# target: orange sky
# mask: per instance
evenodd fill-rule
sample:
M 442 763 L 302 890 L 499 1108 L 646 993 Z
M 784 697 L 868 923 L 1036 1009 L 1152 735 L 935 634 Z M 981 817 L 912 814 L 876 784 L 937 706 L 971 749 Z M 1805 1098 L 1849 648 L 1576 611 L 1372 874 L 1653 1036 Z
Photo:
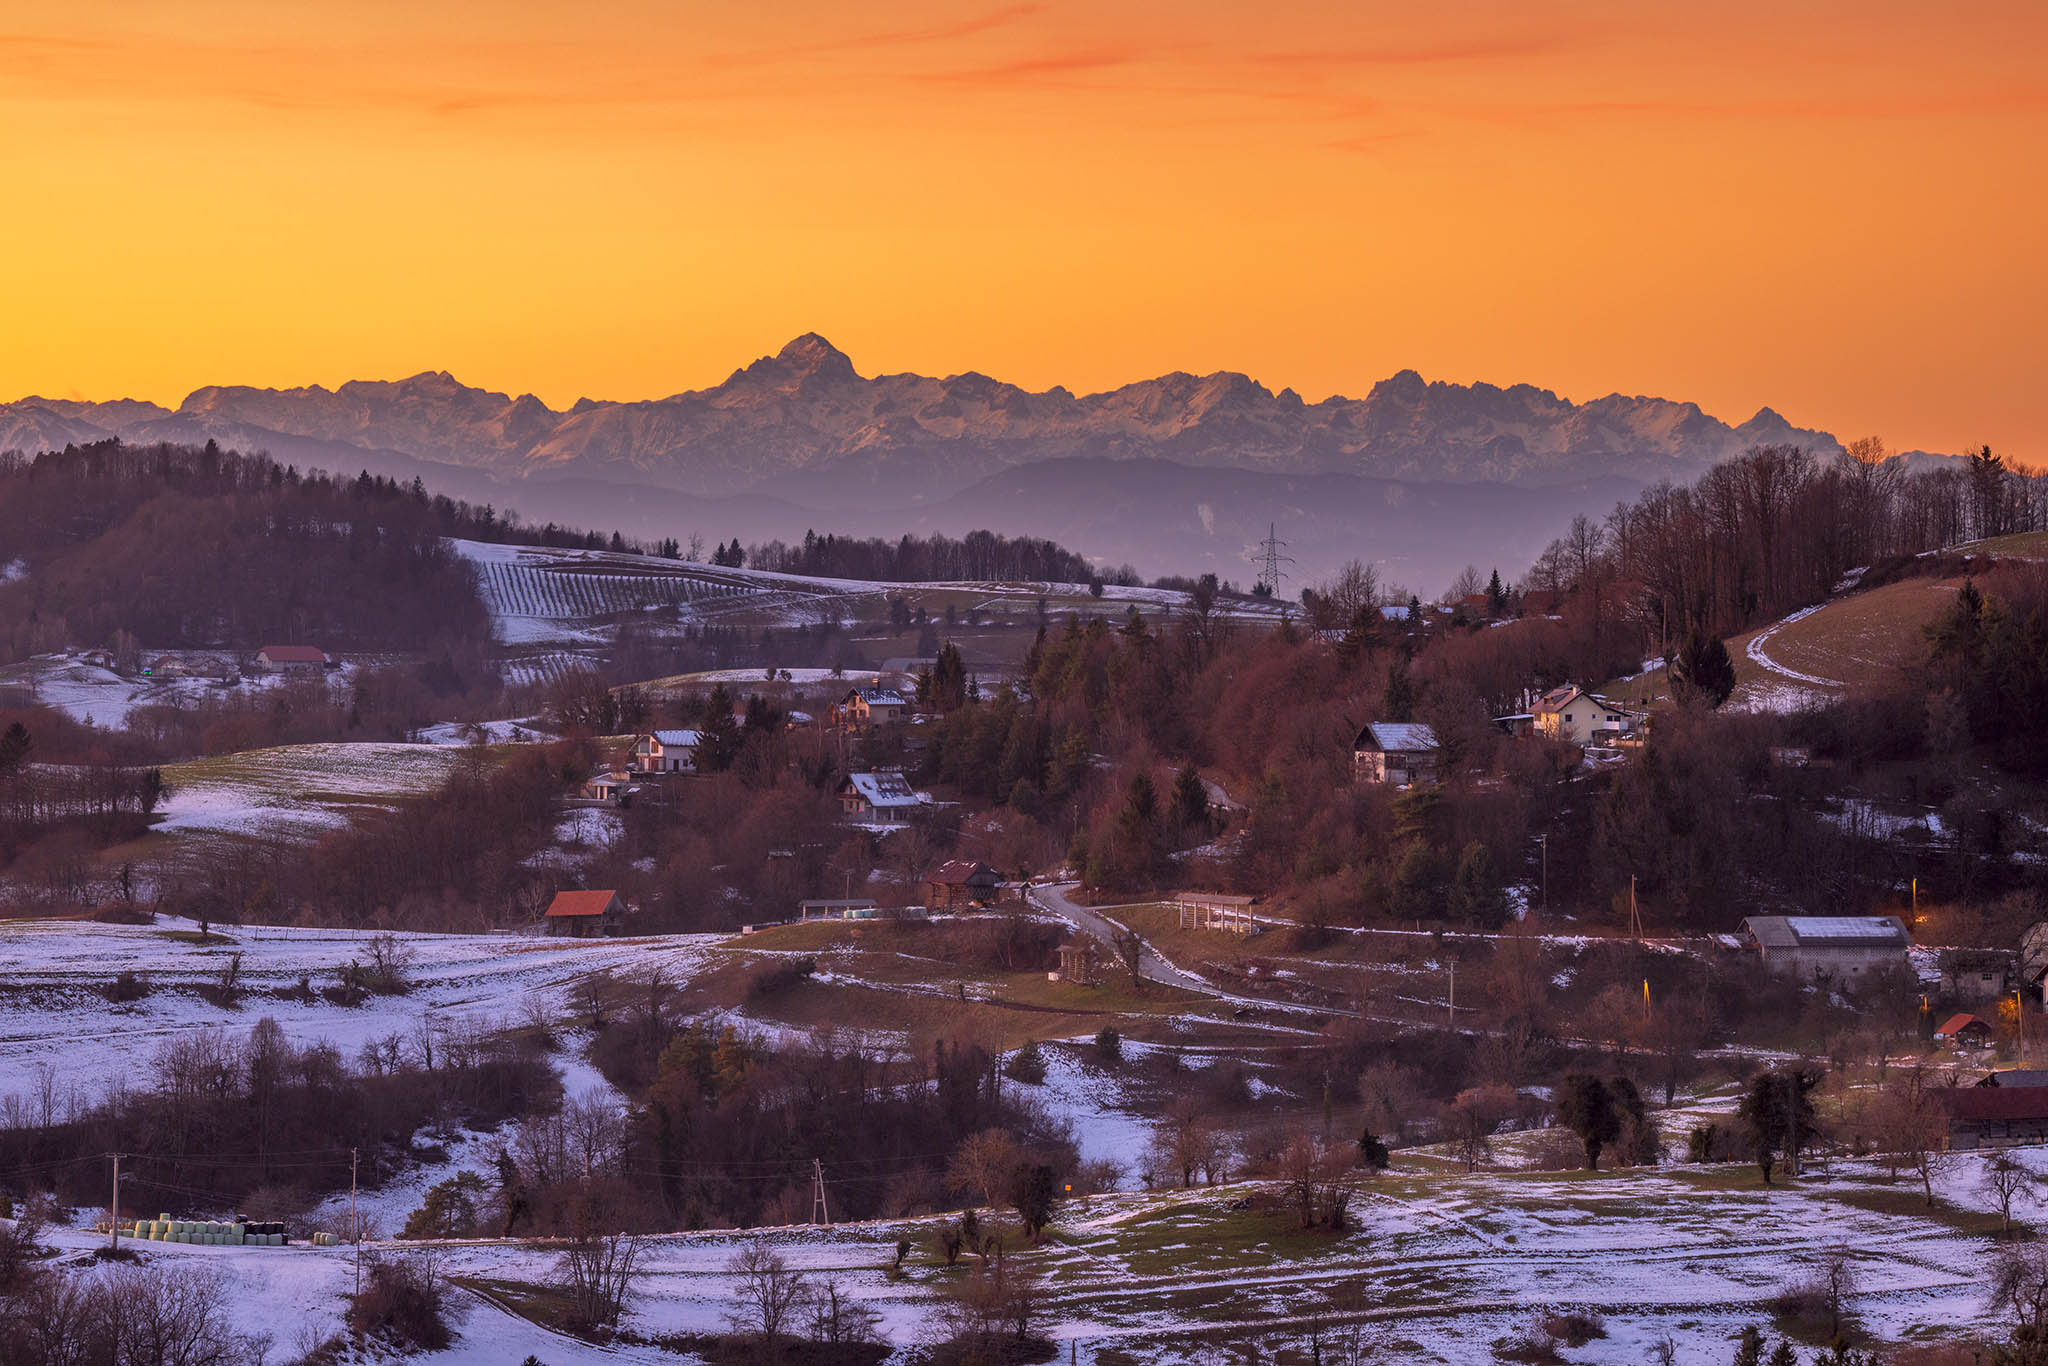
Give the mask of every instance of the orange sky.
M 1986 442 L 2033 462 L 2048 454 L 2048 387 L 2038 376 L 2048 304 L 2048 7 L 2040 4 L 1338 4 L 1027 0 L 966 5 L 372 0 L 5 3 L 0 13 L 0 162 L 11 201 L 0 225 L 0 394 L 176 399 L 199 383 L 324 384 L 446 367 L 470 383 L 568 400 L 652 396 L 705 384 L 806 329 L 837 341 L 863 370 L 984 371 L 1025 384 L 1094 389 L 1172 369 L 1237 368 L 1315 399 L 1411 366 L 1436 379 L 1538 382 L 1579 400 L 1618 390 L 1690 398 L 1735 421 L 1767 402 L 1798 422 L 1939 450 Z

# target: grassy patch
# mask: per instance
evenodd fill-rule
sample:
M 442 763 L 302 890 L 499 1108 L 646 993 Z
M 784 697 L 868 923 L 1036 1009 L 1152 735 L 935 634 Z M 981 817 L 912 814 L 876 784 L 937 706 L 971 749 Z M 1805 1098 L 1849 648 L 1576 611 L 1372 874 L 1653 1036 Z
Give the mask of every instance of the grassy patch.
M 200 931 L 164 930 L 156 932 L 158 937 L 168 940 L 202 947 L 233 944 L 238 941 L 229 936 L 211 931 L 202 934 Z
M 1944 1224 L 1964 1234 L 1991 1237 L 2000 1233 L 2000 1218 L 1996 1212 L 1962 1209 L 1937 1196 L 1934 1204 L 1930 1207 L 1920 1191 L 1903 1186 L 1895 1187 L 1860 1185 L 1855 1187 L 1826 1189 L 1815 1192 L 1823 1197 L 1870 1212 L 1899 1217 L 1916 1217 Z

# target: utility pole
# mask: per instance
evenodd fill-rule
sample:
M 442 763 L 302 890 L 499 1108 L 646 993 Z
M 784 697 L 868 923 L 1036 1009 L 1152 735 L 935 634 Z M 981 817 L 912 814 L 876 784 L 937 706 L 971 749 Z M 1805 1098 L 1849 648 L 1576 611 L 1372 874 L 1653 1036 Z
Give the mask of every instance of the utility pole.
M 1455 1032 L 1455 959 L 1449 963 L 1449 989 L 1447 1001 L 1447 1027 Z
M 119 1214 L 118 1210 L 119 1198 L 121 1154 L 115 1152 L 112 1156 L 112 1183 L 109 1210 L 109 1220 L 111 1239 L 110 1248 L 111 1252 L 118 1252 L 119 1226 Z
M 821 1159 L 814 1158 L 814 1192 L 812 1221 L 827 1227 L 831 1226 Z
M 1541 850 L 1542 859 L 1541 866 L 1541 909 L 1547 913 L 1548 907 L 1547 880 L 1547 870 L 1548 864 L 1547 849 L 1548 835 L 1544 834 L 1537 836 Z
M 1639 944 L 1643 938 L 1643 930 L 1636 893 L 1636 875 L 1631 874 L 1629 899 L 1630 913 L 1630 934 Z
M 351 1147 L 350 1232 L 355 1245 L 354 1270 L 354 1287 L 356 1295 L 360 1294 L 361 1251 L 360 1246 L 360 1225 L 357 1215 L 357 1181 L 358 1149 Z

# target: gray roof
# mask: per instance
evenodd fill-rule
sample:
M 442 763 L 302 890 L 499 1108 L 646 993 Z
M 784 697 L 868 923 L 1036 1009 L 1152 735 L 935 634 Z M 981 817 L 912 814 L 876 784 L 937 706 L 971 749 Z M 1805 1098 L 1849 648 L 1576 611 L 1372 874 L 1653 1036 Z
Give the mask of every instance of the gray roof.
M 1743 920 L 1743 929 L 1764 948 L 1907 948 L 1911 941 L 1901 919 L 1894 916 L 1753 916 Z
M 1991 1087 L 2048 1087 L 2048 1070 L 2015 1068 L 1990 1073 L 1976 1085 Z
M 699 743 L 700 735 L 699 731 L 683 729 L 653 730 L 650 734 L 665 748 L 693 748 Z
M 1438 741 L 1430 725 L 1419 723 L 1377 722 L 1368 725 L 1358 738 L 1357 748 L 1376 748 L 1387 753 L 1423 753 L 1438 749 Z
M 871 706 L 907 706 L 906 699 L 896 689 L 878 688 L 856 688 L 849 696 L 857 695 Z

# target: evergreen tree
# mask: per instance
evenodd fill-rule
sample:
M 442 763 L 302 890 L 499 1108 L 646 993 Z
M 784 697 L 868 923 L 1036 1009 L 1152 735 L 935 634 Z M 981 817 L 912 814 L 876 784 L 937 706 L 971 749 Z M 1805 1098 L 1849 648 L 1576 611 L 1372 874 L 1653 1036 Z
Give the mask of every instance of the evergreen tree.
M 1360 1164 L 1374 1171 L 1381 1171 L 1386 1169 L 1390 1161 L 1390 1153 L 1385 1143 L 1373 1133 L 1369 1127 L 1361 1132 L 1358 1142 Z
M 1013 1080 L 1032 1085 L 1043 1084 L 1046 1074 L 1046 1066 L 1043 1055 L 1035 1041 L 1028 1040 L 1025 1044 L 1015 1052 L 1004 1067 L 1004 1074 Z
M 1450 892 L 1451 917 L 1478 928 L 1490 930 L 1497 929 L 1508 921 L 1510 908 L 1489 850 L 1482 842 L 1472 841 L 1462 851 Z
M 1497 568 L 1492 571 L 1487 590 L 1489 614 L 1494 617 L 1505 616 L 1507 609 L 1507 595 Z
M 1731 1366 L 1763 1366 L 1763 1347 L 1764 1339 L 1761 1330 L 1752 1325 L 1744 1328 Z
M 1815 1069 L 1796 1064 L 1756 1075 L 1738 1108 L 1738 1115 L 1748 1130 L 1764 1184 L 1770 1184 L 1773 1167 L 1780 1156 L 1797 1171 L 1800 1151 L 1814 1138 L 1816 1125 L 1811 1093 L 1821 1080 L 1821 1074 Z
M 1389 665 L 1387 679 L 1382 693 L 1381 710 L 1385 720 L 1393 722 L 1409 722 L 1413 720 L 1416 701 L 1416 693 L 1405 662 L 1398 660 Z
M 1597 1170 L 1601 1151 L 1622 1132 L 1623 1117 L 1609 1086 L 1598 1077 L 1583 1073 L 1568 1075 L 1559 1091 L 1556 1103 L 1558 1120 L 1578 1135 L 1583 1145 L 1587 1170 Z
M 1667 671 L 1674 697 L 1682 703 L 1703 702 L 1708 708 L 1717 708 L 1724 704 L 1735 687 L 1735 671 L 1725 645 L 1718 637 L 1696 630 L 1691 633 L 1669 665 Z
M 699 736 L 694 755 L 695 766 L 699 772 L 719 772 L 730 768 L 737 757 L 741 738 L 740 728 L 733 715 L 734 705 L 731 695 L 723 683 L 715 685 L 706 701 L 698 729 Z
M 956 710 L 968 701 L 968 678 L 962 655 L 956 644 L 949 641 L 939 649 L 930 673 L 931 685 L 929 696 L 921 700 L 921 704 L 942 714 Z
M 1187 762 L 1178 771 L 1175 778 L 1170 820 L 1182 839 L 1198 843 L 1210 833 L 1207 791 L 1193 764 Z
M 1779 1339 L 1767 1361 L 1767 1366 L 1799 1366 L 1797 1355 L 1789 1339 Z
M 1408 848 L 1397 868 L 1389 894 L 1390 908 L 1398 918 L 1412 920 L 1432 920 L 1442 918 L 1447 907 L 1451 871 L 1446 856 L 1427 842 L 1418 841 Z
M 1010 1202 L 1017 1212 L 1027 1237 L 1035 1240 L 1040 1236 L 1050 1220 L 1058 1198 L 1055 1172 L 1049 1164 L 1028 1162 L 1019 1165 L 1012 1174 L 1008 1187 Z

